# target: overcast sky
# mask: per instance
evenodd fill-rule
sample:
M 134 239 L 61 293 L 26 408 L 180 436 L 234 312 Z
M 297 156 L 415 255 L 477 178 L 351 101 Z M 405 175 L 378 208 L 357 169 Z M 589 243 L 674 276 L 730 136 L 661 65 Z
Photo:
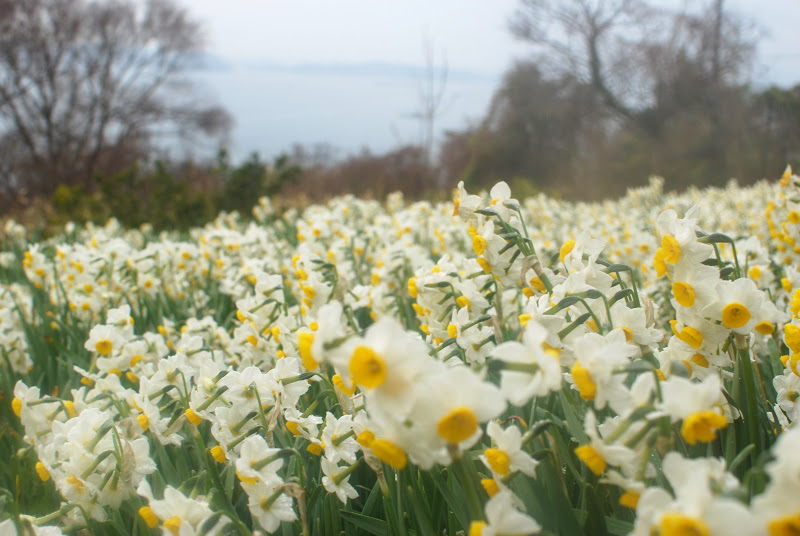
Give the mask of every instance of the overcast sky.
M 506 25 L 519 0 L 217 0 L 180 0 L 193 16 L 203 24 L 208 42 L 207 50 L 215 59 L 206 71 L 196 75 L 207 94 L 232 113 L 236 122 L 231 149 L 237 160 L 256 150 L 269 158 L 296 142 L 304 144 L 328 143 L 340 149 L 340 157 L 366 147 L 377 152 L 420 140 L 419 122 L 412 117 L 419 108 L 419 92 L 425 65 L 424 42 L 431 43 L 436 65 L 447 64 L 448 79 L 437 131 L 462 128 L 483 115 L 504 71 L 529 52 L 525 44 L 514 40 Z M 765 32 L 760 44 L 755 83 L 788 86 L 800 81 L 800 0 L 727 0 L 726 7 L 756 21 Z M 657 0 L 660 5 L 676 8 L 699 5 L 695 0 Z

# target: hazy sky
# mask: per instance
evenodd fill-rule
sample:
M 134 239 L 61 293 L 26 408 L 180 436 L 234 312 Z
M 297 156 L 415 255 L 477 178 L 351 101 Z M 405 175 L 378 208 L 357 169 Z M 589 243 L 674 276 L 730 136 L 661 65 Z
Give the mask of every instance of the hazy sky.
M 365 147 L 380 153 L 400 143 L 418 142 L 420 134 L 419 122 L 412 117 L 419 107 L 419 93 L 425 66 L 424 41 L 431 43 L 436 65 L 447 64 L 448 79 L 437 131 L 462 128 L 471 120 L 478 120 L 484 113 L 503 73 L 518 58 L 524 58 L 530 49 L 512 38 L 506 25 L 519 0 L 217 0 L 179 0 L 205 27 L 209 53 L 218 59 L 209 70 L 196 75 L 208 94 L 232 112 L 236 122 L 231 149 L 238 160 L 254 150 L 271 157 L 295 142 L 306 144 L 329 143 L 339 148 L 342 156 Z M 727 0 L 726 7 L 756 21 L 763 30 L 754 82 L 761 84 L 775 83 L 785 86 L 800 82 L 800 0 Z M 678 8 L 700 4 L 689 0 L 658 0 L 659 5 Z

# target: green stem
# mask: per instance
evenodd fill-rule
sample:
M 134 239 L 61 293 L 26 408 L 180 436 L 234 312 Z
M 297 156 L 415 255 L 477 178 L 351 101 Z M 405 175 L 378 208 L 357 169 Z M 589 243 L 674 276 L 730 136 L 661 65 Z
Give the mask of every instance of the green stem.
M 201 404 L 197 407 L 196 412 L 201 412 L 205 410 L 216 400 L 230 388 L 226 385 L 221 387 L 213 394 Z
M 467 466 L 468 462 L 463 456 L 454 457 L 453 465 L 454 465 L 457 477 L 465 491 L 471 520 L 474 521 L 479 521 L 484 519 L 482 506 L 475 486 L 475 482 L 473 476 L 475 472 L 473 467 L 471 468 Z
M 353 472 L 360 466 L 363 461 L 363 458 L 358 458 L 355 463 L 348 467 L 344 470 L 333 477 L 333 481 L 337 486 L 349 476 Z

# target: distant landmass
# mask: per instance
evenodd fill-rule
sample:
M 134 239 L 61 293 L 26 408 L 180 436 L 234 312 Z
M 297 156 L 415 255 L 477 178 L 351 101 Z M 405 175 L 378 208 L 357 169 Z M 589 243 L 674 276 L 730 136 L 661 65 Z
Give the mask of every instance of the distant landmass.
M 355 63 L 323 62 L 292 63 L 288 64 L 270 60 L 258 61 L 232 61 L 213 54 L 204 54 L 198 59 L 193 70 L 204 71 L 224 72 L 238 70 L 322 76 L 346 76 L 376 78 L 420 79 L 426 76 L 428 72 L 425 65 L 385 62 L 359 62 Z M 446 68 L 447 81 L 486 83 L 497 81 L 497 73 L 486 73 L 461 69 Z M 435 66 L 435 76 L 441 76 L 442 66 Z

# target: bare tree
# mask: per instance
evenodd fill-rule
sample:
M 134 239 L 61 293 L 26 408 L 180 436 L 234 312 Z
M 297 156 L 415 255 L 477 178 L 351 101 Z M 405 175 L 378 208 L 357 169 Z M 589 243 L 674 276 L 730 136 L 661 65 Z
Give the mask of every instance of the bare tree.
M 510 29 L 514 35 L 533 44 L 542 65 L 547 66 L 559 76 L 570 75 L 591 86 L 611 111 L 649 134 L 657 133 L 668 109 L 692 99 L 713 114 L 720 102 L 719 95 L 725 88 L 742 82 L 743 75 L 752 60 L 754 36 L 747 24 L 724 10 L 724 0 L 716 0 L 704 10 L 697 13 L 673 12 L 654 8 L 644 0 L 520 0 L 521 6 L 510 21 Z
M 188 83 L 181 76 L 196 60 L 202 44 L 200 27 L 182 9 L 169 0 L 149 0 L 144 3 L 125 0 L 90 1 L 76 0 L 0 0 L 0 152 L 13 155 L 13 163 L 5 165 L 0 185 L 6 192 L 24 186 L 35 192 L 47 194 L 59 183 L 78 184 L 91 188 L 95 173 L 118 169 L 147 153 L 155 139 L 166 134 L 183 137 L 190 133 L 221 134 L 231 127 L 227 112 L 191 100 Z
M 529 41 L 536 46 L 543 64 L 559 75 L 569 74 L 584 83 L 589 84 L 598 92 L 607 106 L 623 117 L 631 118 L 635 115 L 634 104 L 624 97 L 631 86 L 631 75 L 628 62 L 620 60 L 619 52 L 630 48 L 646 30 L 645 22 L 652 12 L 642 0 L 521 0 L 521 6 L 510 21 L 510 29 L 516 37 Z
M 441 112 L 443 101 L 447 87 L 447 58 L 443 57 L 441 64 L 436 66 L 436 54 L 433 47 L 433 42 L 426 36 L 423 42 L 423 51 L 425 55 L 425 73 L 419 88 L 419 110 L 412 115 L 419 120 L 422 131 L 422 147 L 425 152 L 425 159 L 429 166 L 433 161 L 433 151 L 436 144 L 436 120 Z

